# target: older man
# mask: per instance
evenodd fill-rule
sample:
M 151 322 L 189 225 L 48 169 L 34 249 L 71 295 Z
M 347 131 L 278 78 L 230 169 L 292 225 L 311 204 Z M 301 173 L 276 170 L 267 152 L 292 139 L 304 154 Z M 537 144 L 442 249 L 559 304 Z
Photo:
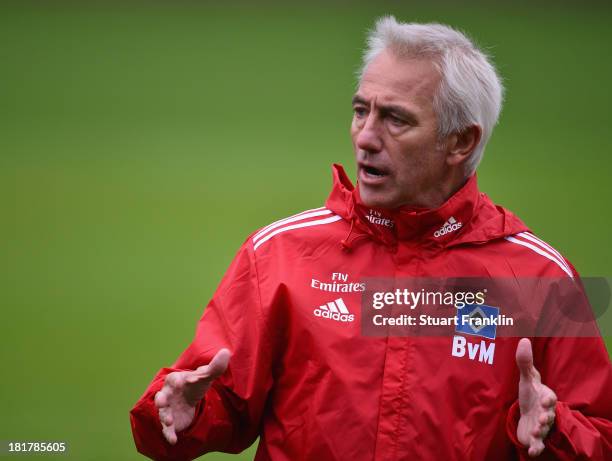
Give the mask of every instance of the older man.
M 443 25 L 398 24 L 394 18 L 383 18 L 370 36 L 359 87 L 353 99 L 354 114 L 351 131 L 358 169 L 358 188 L 354 188 L 341 167 L 334 166 L 334 186 L 325 206 L 275 222 L 253 234 L 245 241 L 200 320 L 194 341 L 171 368 L 162 369 L 131 412 L 132 429 L 139 452 L 156 459 L 191 459 L 210 451 L 240 452 L 261 436 L 256 459 L 265 460 L 520 459 L 539 455 L 553 459 L 610 459 L 612 451 L 612 367 L 600 337 L 540 338 L 529 339 L 484 337 L 477 340 L 461 334 L 436 337 L 364 336 L 361 329 L 361 300 L 368 277 L 526 277 L 574 279 L 576 271 L 557 251 L 531 233 L 520 220 L 478 191 L 475 172 L 500 111 L 503 90 L 491 62 L 463 34 Z M 485 350 L 484 360 L 456 352 L 467 346 Z

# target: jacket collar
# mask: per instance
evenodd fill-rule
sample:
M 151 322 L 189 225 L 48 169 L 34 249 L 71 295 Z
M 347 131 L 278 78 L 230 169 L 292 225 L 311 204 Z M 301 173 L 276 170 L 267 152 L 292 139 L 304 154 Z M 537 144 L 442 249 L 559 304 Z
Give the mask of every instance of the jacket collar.
M 462 243 L 484 242 L 529 229 L 515 216 L 507 210 L 493 204 L 487 196 L 478 190 L 476 175 L 471 176 L 466 183 L 441 206 L 434 209 L 420 209 L 405 207 L 389 210 L 366 207 L 360 200 L 358 188 L 354 187 L 341 165 L 333 164 L 334 185 L 326 203 L 327 208 L 351 222 L 351 233 L 358 235 L 364 234 L 387 245 L 395 246 L 400 242 L 412 245 L 438 247 L 445 247 Z M 351 246 L 351 234 L 345 240 Z

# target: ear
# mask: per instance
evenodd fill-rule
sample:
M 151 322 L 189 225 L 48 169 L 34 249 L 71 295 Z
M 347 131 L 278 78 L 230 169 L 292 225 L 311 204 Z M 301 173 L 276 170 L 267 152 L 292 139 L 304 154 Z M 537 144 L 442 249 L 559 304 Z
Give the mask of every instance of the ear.
M 450 165 L 458 165 L 465 162 L 471 155 L 481 140 L 482 134 L 482 128 L 478 125 L 471 125 L 460 132 L 456 132 L 448 136 L 446 145 L 447 157 L 447 163 Z

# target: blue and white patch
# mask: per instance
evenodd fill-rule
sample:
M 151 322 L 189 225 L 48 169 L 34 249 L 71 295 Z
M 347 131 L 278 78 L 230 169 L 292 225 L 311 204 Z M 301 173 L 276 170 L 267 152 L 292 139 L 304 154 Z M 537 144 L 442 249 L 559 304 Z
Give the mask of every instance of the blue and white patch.
M 467 305 L 460 309 L 457 307 L 457 321 L 456 332 L 493 339 L 496 339 L 496 331 L 497 321 L 499 314 L 499 308 L 485 305 L 473 304 L 475 305 Z

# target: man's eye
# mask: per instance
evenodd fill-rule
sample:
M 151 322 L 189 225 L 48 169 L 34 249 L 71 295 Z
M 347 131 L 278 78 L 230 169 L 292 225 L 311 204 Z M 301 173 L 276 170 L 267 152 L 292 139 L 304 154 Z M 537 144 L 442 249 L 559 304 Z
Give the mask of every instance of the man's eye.
M 391 114 L 388 117 L 392 124 L 398 126 L 402 126 L 406 125 L 407 122 L 406 121 Z
M 367 115 L 367 112 L 365 108 L 361 107 L 354 107 L 353 109 L 355 116 L 359 118 L 363 117 Z

